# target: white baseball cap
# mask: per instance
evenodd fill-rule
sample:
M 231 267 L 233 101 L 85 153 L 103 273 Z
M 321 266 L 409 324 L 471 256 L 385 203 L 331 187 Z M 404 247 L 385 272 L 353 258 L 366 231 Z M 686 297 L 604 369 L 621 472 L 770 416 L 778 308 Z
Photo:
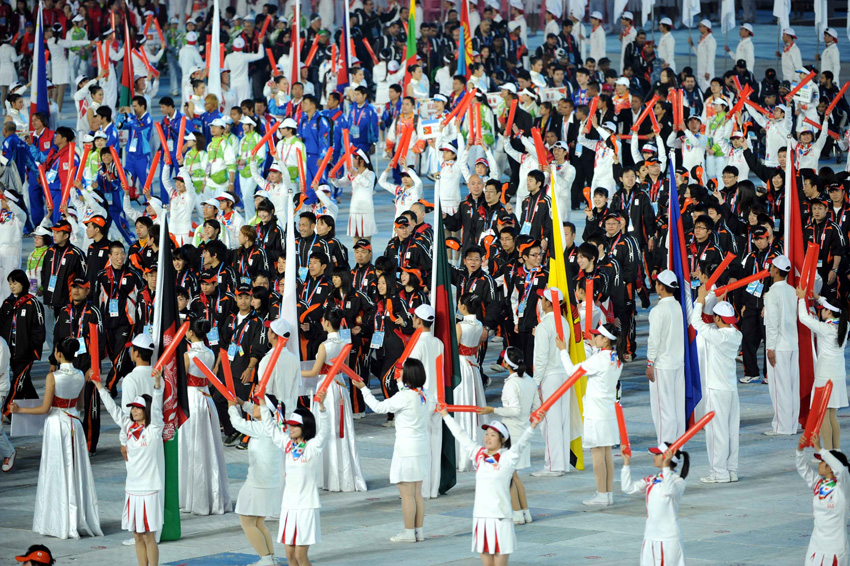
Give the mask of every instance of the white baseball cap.
M 138 348 L 149 350 L 153 350 L 154 346 L 154 342 L 151 336 L 146 332 L 144 332 L 135 336 L 132 341 L 132 346 Z
M 782 29 L 782 34 L 784 35 L 788 35 L 795 38 L 797 37 L 794 28 L 790 27 L 789 27 Z
M 594 11 L 590 13 L 590 18 L 595 19 L 602 21 L 603 20 L 603 16 L 601 12 L 599 11 Z
M 502 85 L 501 84 L 500 90 L 506 90 L 511 92 L 515 94 L 517 94 L 517 90 L 516 86 L 512 83 L 506 83 Z
M 256 126 L 256 123 L 251 117 L 247 116 L 243 116 L 238 123 L 248 125 L 252 125 Z
M 198 36 L 197 32 L 191 31 L 186 34 L 185 39 L 188 43 L 193 43 L 197 42 Z
M 616 86 L 617 85 L 627 86 L 626 87 L 630 86 L 630 82 L 628 78 L 624 77 L 619 77 L 615 82 Z
M 413 314 L 422 320 L 430 322 L 435 320 L 435 311 L 432 306 L 424 303 L 421 304 L 415 309 Z
M 139 395 L 131 402 L 126 405 L 128 407 L 137 407 L 143 409 L 147 409 L 147 403 L 143 396 Z
M 481 426 L 482 430 L 492 429 L 500 433 L 505 440 L 507 440 L 511 437 L 508 429 L 501 421 L 495 420 Z
M 625 19 L 634 20 L 634 16 L 632 12 L 630 11 L 624 11 L 621 16 L 621 19 Z
M 661 272 L 657 275 L 657 280 L 668 287 L 677 288 L 679 287 L 679 283 L 675 273 L 668 269 Z
M 667 451 L 669 447 L 666 443 L 662 442 L 657 447 L 649 448 L 649 453 L 656 455 L 663 454 Z M 675 455 L 671 458 L 671 462 L 678 463 L 679 459 Z
M 297 124 L 294 119 L 290 118 L 287 118 L 282 121 L 280 128 L 289 128 L 295 130 L 298 128 Z
M 746 30 L 752 35 L 754 35 L 754 31 L 752 25 L 748 23 L 745 23 L 741 25 L 741 28 Z
M 235 203 L 235 197 L 231 194 L 227 192 L 225 192 L 215 198 L 220 201 L 223 200 L 227 200 Z
M 210 126 L 215 126 L 224 128 L 227 124 L 225 120 L 222 118 L 218 118 L 213 120 L 210 124 Z
M 218 209 L 219 207 L 218 201 L 215 199 L 211 198 L 203 202 L 203 205 L 207 205 L 215 208 Z
M 536 291 L 538 295 L 546 299 L 547 301 L 552 302 L 552 293 L 555 292 L 558 302 L 563 302 L 564 299 L 563 294 L 560 289 L 556 288 L 552 288 L 546 287 L 545 289 Z
M 269 169 L 271 171 L 282 173 L 284 172 L 283 168 L 277 163 L 272 163 L 272 164 Z
M 283 337 L 288 336 L 291 332 L 290 325 L 282 318 L 278 318 L 271 322 L 270 329 L 277 335 Z
M 838 39 L 838 33 L 835 29 L 830 27 L 825 29 L 824 33 L 829 35 L 836 39 Z
M 241 37 L 237 37 L 233 42 L 232 46 L 234 50 L 240 50 L 244 48 L 245 46 L 245 42 L 243 38 Z
M 299 414 L 294 412 L 284 421 L 286 425 L 295 426 L 303 426 L 304 422 L 303 421 L 303 417 Z
M 672 27 L 673 25 L 672 20 L 668 17 L 663 17 L 659 22 L 659 24 L 667 25 L 668 27 Z
M 789 258 L 784 255 L 780 254 L 773 258 L 771 264 L 781 271 L 788 272 L 791 268 L 791 264 Z
M 699 25 L 703 26 L 709 29 L 710 30 L 712 29 L 712 25 L 711 21 L 707 19 L 704 19 L 699 22 Z
M 77 14 L 72 20 L 72 22 L 76 22 L 85 21 L 85 17 L 84 19 L 81 15 Z
M 389 72 L 396 72 L 399 70 L 400 66 L 398 62 L 394 60 L 392 60 L 387 64 L 387 68 Z
M 593 334 L 605 336 L 607 338 L 612 341 L 616 341 L 617 337 L 612 333 L 600 322 L 597 328 L 590 330 L 590 333 Z

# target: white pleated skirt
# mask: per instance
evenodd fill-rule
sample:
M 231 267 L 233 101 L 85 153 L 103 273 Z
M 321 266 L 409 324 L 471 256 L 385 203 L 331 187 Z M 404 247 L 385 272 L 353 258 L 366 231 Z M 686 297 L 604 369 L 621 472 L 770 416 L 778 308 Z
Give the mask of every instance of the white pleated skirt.
M 398 456 L 394 454 L 391 462 L 390 477 L 390 483 L 395 484 L 403 482 L 413 482 L 424 481 L 430 476 L 430 454 L 426 454 L 419 456 L 410 456 L 408 457 Z
M 814 381 L 813 388 L 822 387 L 829 381 L 833 381 L 833 389 L 828 404 L 828 408 L 833 408 L 835 409 L 847 407 L 850 403 L 848 400 L 848 394 L 845 376 L 838 376 L 834 379 L 827 379 L 816 377 Z M 812 394 L 812 401 L 814 398 Z
M 472 552 L 478 553 L 507 555 L 514 552 L 516 547 L 516 541 L 514 525 L 512 519 L 482 518 L 473 518 L 473 531 Z
M 585 417 L 582 438 L 582 442 L 583 448 L 609 447 L 619 444 L 619 430 L 616 419 L 592 419 Z
M 320 508 L 313 509 L 281 509 L 281 514 L 279 522 L 278 540 L 284 545 L 297 546 L 310 546 L 321 542 Z
M 125 492 L 125 502 L 122 517 L 122 530 L 136 533 L 155 532 L 161 529 L 163 524 L 163 508 L 164 502 L 161 490 L 146 492 Z
M 255 487 L 243 484 L 239 492 L 235 508 L 235 513 L 246 516 L 265 517 L 273 518 L 279 515 L 282 496 L 280 487 L 270 488 L 263 488 Z
M 353 238 L 360 237 L 370 237 L 378 232 L 374 214 L 372 213 L 350 213 L 347 231 L 347 235 Z

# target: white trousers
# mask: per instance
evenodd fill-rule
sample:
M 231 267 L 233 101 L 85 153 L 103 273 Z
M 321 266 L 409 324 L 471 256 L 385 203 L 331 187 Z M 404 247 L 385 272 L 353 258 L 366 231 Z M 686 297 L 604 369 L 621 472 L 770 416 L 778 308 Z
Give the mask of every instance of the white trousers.
M 0 418 L 0 458 L 8 458 L 13 454 L 15 450 L 13 445 L 7 436 L 3 428 L 2 418 Z M 5 396 L 0 395 L 0 406 L 2 406 L 5 401 Z
M 737 391 L 720 390 L 708 388 L 706 392 L 707 396 L 707 411 L 715 411 L 715 416 L 706 427 L 706 444 L 711 470 L 711 478 L 723 480 L 729 479 L 731 471 L 737 473 L 738 467 L 740 416 L 739 396 Z
M 433 413 L 430 418 L 428 427 L 429 431 L 429 439 L 431 456 L 430 461 L 430 474 L 422 483 L 422 496 L 426 499 L 439 497 L 439 487 L 441 479 L 442 434 L 443 421 L 440 413 Z
M 685 413 L 685 397 L 684 366 L 677 369 L 655 369 L 655 381 L 649 384 L 652 415 L 657 437 L 658 444 L 663 442 L 672 443 L 682 435 L 685 431 L 686 418 Z
M 680 541 L 662 541 L 644 540 L 641 551 L 640 566 L 684 566 L 685 564 L 682 547 Z
M 542 423 L 542 432 L 545 444 L 545 452 L 544 471 L 570 472 L 570 395 L 564 395 L 552 407 L 547 413 Z M 568 376 L 562 373 L 547 374 L 543 379 L 541 385 L 541 392 L 544 399 L 552 395 L 558 387 L 562 385 Z
M 792 435 L 797 433 L 800 408 L 798 350 L 792 351 L 775 351 L 776 367 L 767 364 L 767 371 L 769 392 L 775 413 L 772 422 L 772 430 L 778 434 Z

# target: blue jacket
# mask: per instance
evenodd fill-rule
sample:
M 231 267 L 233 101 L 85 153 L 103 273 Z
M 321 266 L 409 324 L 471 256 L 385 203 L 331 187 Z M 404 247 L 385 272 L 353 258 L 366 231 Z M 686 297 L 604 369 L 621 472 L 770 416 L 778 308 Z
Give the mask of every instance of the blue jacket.
M 386 131 L 391 125 L 396 116 L 400 115 L 402 99 L 400 98 L 394 105 L 391 101 L 386 103 L 381 118 L 381 130 Z
M 174 118 L 169 121 L 169 119 L 165 117 L 159 122 L 167 141 L 172 141 L 172 148 L 170 152 L 173 161 L 176 159 L 177 140 L 180 130 L 180 123 L 184 115 L 176 109 Z M 187 119 L 186 124 L 186 132 L 195 132 L 196 130 L 193 120 Z
M 110 123 L 103 131 L 107 136 L 107 147 L 114 147 L 120 153 L 121 149 L 119 141 L 119 135 L 114 123 Z
M 308 155 L 320 155 L 324 158 L 324 154 L 330 146 L 330 123 L 328 117 L 319 112 L 315 112 L 311 119 L 306 113 L 302 113 L 300 121 L 298 125 L 297 135 L 303 140 Z
M 27 165 L 31 162 L 32 158 L 29 153 L 26 143 L 17 136 L 18 135 L 14 133 L 4 138 L 2 145 L 2 154 L 4 158 L 16 165 L 20 177 L 22 181 L 26 181 L 26 173 Z
M 150 143 L 153 127 L 153 119 L 147 111 L 141 118 L 137 118 L 134 114 L 127 114 L 119 115 L 120 125 L 120 129 L 129 129 L 130 132 L 127 144 L 127 153 L 138 158 L 149 158 L 152 152 Z
M 350 139 L 351 143 L 361 147 L 375 144 L 379 141 L 378 118 L 377 112 L 371 104 L 365 103 L 362 108 L 355 105 L 351 106 L 348 116 L 349 127 L 351 134 Z

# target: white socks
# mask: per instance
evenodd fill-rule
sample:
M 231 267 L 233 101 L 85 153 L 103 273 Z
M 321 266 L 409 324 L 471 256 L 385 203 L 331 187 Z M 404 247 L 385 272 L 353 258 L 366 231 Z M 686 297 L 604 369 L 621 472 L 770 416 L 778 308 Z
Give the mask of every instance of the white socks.
M 415 537 L 417 542 L 420 542 L 425 540 L 424 530 L 424 527 L 414 528 L 415 533 Z

